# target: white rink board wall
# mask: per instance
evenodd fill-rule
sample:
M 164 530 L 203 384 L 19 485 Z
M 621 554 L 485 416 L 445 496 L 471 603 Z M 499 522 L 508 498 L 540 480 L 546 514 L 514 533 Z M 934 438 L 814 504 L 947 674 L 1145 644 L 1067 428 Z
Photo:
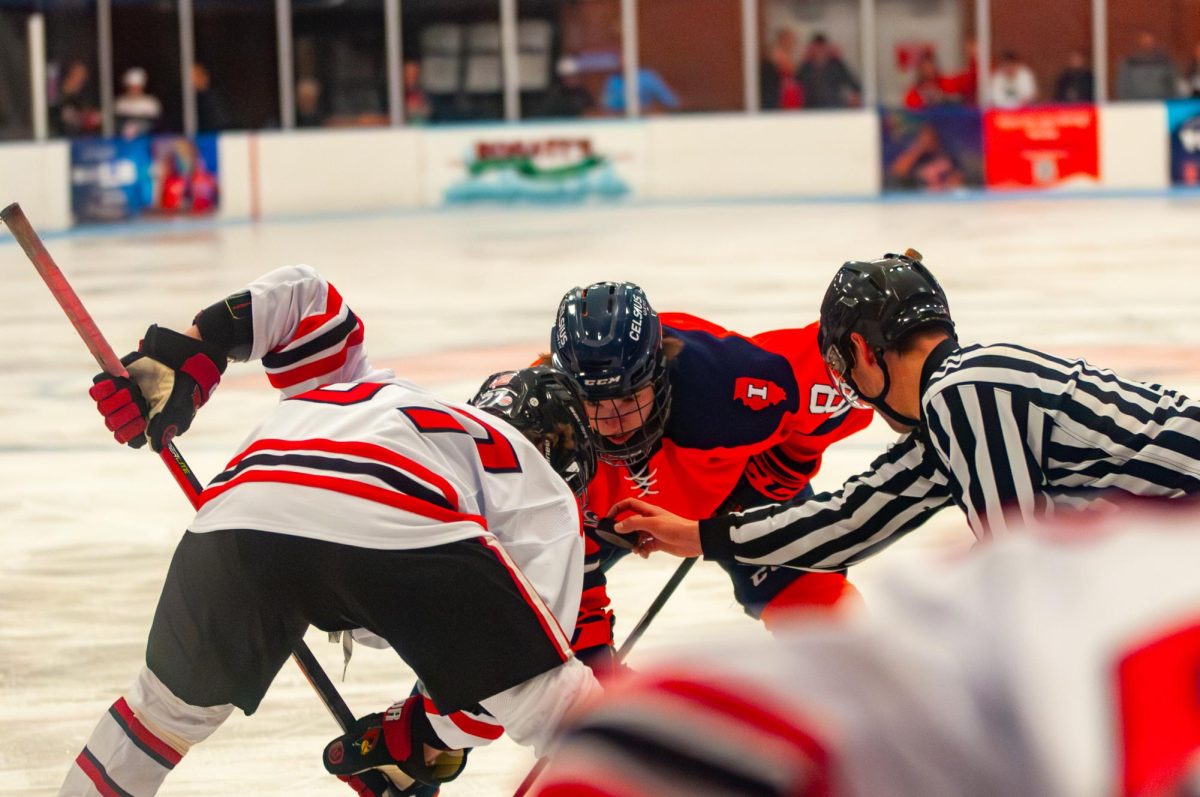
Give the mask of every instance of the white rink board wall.
M 1169 186 L 1170 147 L 1166 104 L 1159 102 L 1099 105 L 1100 186 L 1125 189 L 1160 189 Z
M 803 114 L 771 114 L 752 118 L 730 115 L 663 118 L 647 122 L 651 176 L 648 199 L 785 197 L 868 197 L 878 195 L 880 188 L 880 138 L 878 113 L 820 111 Z
M 62 230 L 71 227 L 70 188 L 70 144 L 64 140 L 45 143 L 9 143 L 0 145 L 0 208 L 19 201 L 23 209 L 39 230 Z M 0 224 L 0 236 L 8 238 L 8 232 Z
M 470 163 L 482 153 L 526 154 L 538 174 L 577 167 L 582 155 L 602 163 L 565 191 L 596 198 L 666 200 L 753 198 L 868 198 L 880 194 L 879 120 L 875 111 L 834 111 L 793 114 L 675 116 L 636 121 L 613 120 L 391 129 L 351 129 L 222 134 L 219 141 L 221 218 L 231 220 L 440 207 L 451 197 L 480 197 L 479 185 L 471 185 Z M 1168 138 L 1164 106 L 1156 102 L 1099 106 L 1101 179 L 1095 188 L 1111 190 L 1152 190 L 1168 188 Z M 58 231 L 71 227 L 68 143 L 58 141 L 40 144 L 14 143 L 0 145 L 0 204 L 19 200 L 41 231 Z M 525 181 L 530 194 L 521 201 L 562 201 L 551 182 Z M 503 176 L 485 169 L 477 181 L 502 181 L 489 187 L 504 199 Z

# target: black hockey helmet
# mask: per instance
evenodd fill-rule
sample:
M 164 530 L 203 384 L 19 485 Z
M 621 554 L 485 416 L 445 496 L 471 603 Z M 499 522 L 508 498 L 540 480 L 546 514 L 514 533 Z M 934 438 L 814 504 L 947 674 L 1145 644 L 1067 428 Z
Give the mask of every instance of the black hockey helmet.
M 514 371 L 502 371 L 487 378 L 469 404 L 503 419 L 523 433 L 540 451 L 577 496 L 582 496 L 596 469 L 596 453 L 594 437 L 589 427 L 580 392 L 573 380 L 562 372 L 548 366 L 537 366 Z
M 569 291 L 560 302 L 550 341 L 553 365 L 570 374 L 579 385 L 586 402 L 599 402 L 627 397 L 649 385 L 654 387 L 653 405 L 645 408 L 640 428 L 620 444 L 597 434 L 597 444 L 602 460 L 625 461 L 645 456 L 662 437 L 670 404 L 670 390 L 660 322 L 641 287 L 629 282 L 602 282 Z
M 847 261 L 834 276 L 821 304 L 818 343 L 824 360 L 847 399 L 861 406 L 860 396 L 849 378 L 850 369 L 854 364 L 850 336 L 857 332 L 882 358 L 882 352 L 896 347 L 907 334 L 922 328 L 942 327 L 953 336 L 955 332 L 945 292 L 914 250 L 902 255 L 890 253 L 875 261 Z

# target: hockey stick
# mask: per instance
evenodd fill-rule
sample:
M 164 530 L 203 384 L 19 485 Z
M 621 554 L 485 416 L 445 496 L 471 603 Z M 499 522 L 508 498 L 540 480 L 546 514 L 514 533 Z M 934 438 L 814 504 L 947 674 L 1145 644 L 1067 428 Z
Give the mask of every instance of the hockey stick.
M 697 556 L 682 561 L 618 650 L 615 657 L 617 664 L 622 663 L 631 651 L 634 645 L 646 631 L 651 622 L 661 610 L 686 575 L 697 561 Z M 537 761 L 519 785 L 514 793 L 513 797 L 524 797 L 548 764 L 550 758 L 546 757 Z
M 617 653 L 616 658 L 618 662 L 622 662 L 629 653 L 634 645 L 645 632 L 651 622 L 661 610 L 686 575 L 698 560 L 697 556 L 682 560 L 668 581 L 621 646 Z
M 36 269 L 103 371 L 111 375 L 128 378 L 128 373 L 75 292 L 54 261 L 18 204 L 14 202 L 0 211 L 0 217 Z M 300 639 L 293 648 L 293 658 L 325 706 L 344 731 L 348 730 L 356 719 L 305 642 Z M 202 487 L 195 475 L 173 443 L 168 442 L 160 453 L 161 458 L 195 509 L 199 509 Z

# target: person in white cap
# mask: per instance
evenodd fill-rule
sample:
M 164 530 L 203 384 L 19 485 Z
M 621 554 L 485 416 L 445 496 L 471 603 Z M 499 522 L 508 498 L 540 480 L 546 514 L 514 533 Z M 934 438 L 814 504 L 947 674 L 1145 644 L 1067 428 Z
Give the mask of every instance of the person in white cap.
M 118 129 L 122 137 L 130 139 L 153 132 L 157 128 L 161 113 L 161 103 L 156 97 L 146 92 L 147 74 L 142 67 L 132 67 L 124 73 L 122 80 L 125 91 L 116 99 L 115 108 Z

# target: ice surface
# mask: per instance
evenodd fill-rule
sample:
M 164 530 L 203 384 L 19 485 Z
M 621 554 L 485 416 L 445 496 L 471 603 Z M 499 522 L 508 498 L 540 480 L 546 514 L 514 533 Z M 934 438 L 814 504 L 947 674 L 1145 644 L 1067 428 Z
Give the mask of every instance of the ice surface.
M 690 311 L 745 333 L 812 322 L 826 283 L 839 263 L 915 246 L 945 284 L 964 341 L 1018 341 L 1195 393 L 1200 386 L 1200 269 L 1195 261 L 1200 200 L 1154 199 L 719 205 L 448 211 L 241 226 L 125 228 L 49 239 L 48 246 L 119 354 L 132 347 L 147 324 L 186 325 L 196 310 L 276 265 L 304 262 L 323 270 L 365 322 L 372 359 L 456 398 L 466 397 L 490 371 L 524 364 L 545 348 L 557 300 L 571 286 L 606 279 L 637 280 L 658 308 Z M 85 393 L 95 365 L 19 249 L 6 239 L 0 243 L 6 298 L 0 317 L 0 639 L 0 794 L 51 795 L 94 724 L 136 672 L 166 563 L 192 511 L 156 457 L 113 445 Z M 349 795 L 320 769 L 319 752 L 336 730 L 295 667 L 288 664 L 253 718 L 237 715 L 176 767 L 161 795 Z M 723 646 L 740 634 L 765 634 L 739 611 L 722 570 L 704 563 L 691 573 L 629 659 L 635 667 L 680 642 L 706 637 Z M 234 366 L 179 448 L 202 477 L 214 473 L 275 398 L 255 366 Z M 867 598 L 882 568 L 919 567 L 923 558 L 963 550 L 971 541 L 961 516 L 950 510 L 853 574 Z M 353 709 L 366 714 L 408 691 L 412 675 L 394 655 L 359 647 L 341 690 Z M 466 775 L 442 791 L 446 795 L 508 795 L 531 762 L 530 754 L 503 740 L 475 754 Z M 620 637 L 627 633 L 676 565 L 673 559 L 625 562 L 610 574 Z M 829 488 L 866 465 L 892 437 L 879 423 L 831 451 L 815 484 Z M 341 674 L 340 650 L 313 632 L 307 641 L 336 680 Z

